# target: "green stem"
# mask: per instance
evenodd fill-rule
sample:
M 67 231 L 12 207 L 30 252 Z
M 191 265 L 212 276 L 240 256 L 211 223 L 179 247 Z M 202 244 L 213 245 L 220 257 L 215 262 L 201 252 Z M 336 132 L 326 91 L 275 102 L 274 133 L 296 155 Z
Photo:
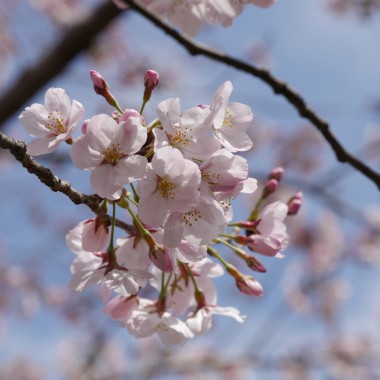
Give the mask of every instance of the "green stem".
M 218 251 L 213 248 L 209 246 L 207 246 L 207 249 L 210 255 L 218 259 L 223 265 L 226 269 L 230 267 L 230 264 L 225 261 L 220 255 Z
M 139 114 L 140 113 L 141 116 L 142 114 L 144 109 L 147 102 L 148 101 L 143 101 L 142 105 L 141 106 Z
M 163 295 L 165 295 L 166 291 L 165 293 L 165 284 L 164 286 L 165 280 L 165 273 L 166 272 L 162 271 L 161 278 L 161 290 L 160 294 L 161 292 L 160 296 Z
M 168 287 L 173 273 L 173 271 L 171 271 L 166 282 L 166 284 L 164 284 L 165 282 L 165 272 L 163 271 L 162 270 L 161 291 L 160 297 L 165 297 L 167 292 Z
M 184 265 L 186 269 L 186 270 L 190 277 L 194 286 L 196 294 L 197 293 L 201 292 L 200 291 L 200 290 L 196 281 L 191 270 L 188 265 L 188 264 L 185 263 Z
M 114 252 L 114 247 L 113 243 L 114 239 L 114 234 L 116 215 L 116 206 L 115 202 L 112 202 L 112 207 L 113 205 L 112 212 L 111 227 L 110 240 L 107 252 Z
M 134 199 L 127 195 L 128 200 L 133 203 L 137 208 L 138 204 Z
M 114 242 L 114 232 L 115 228 L 116 212 L 116 202 L 112 202 L 113 207 L 111 225 L 110 241 L 109 244 L 107 251 L 108 259 L 108 266 L 107 271 L 110 270 L 115 269 L 120 267 L 117 261 L 115 250 L 113 242 Z
M 154 239 L 150 232 L 144 227 L 142 223 L 129 206 L 129 203 L 127 206 L 127 209 L 130 214 L 131 215 L 135 225 L 138 228 L 142 235 L 145 241 L 146 241 L 150 248 L 153 248 L 156 244 Z
M 131 198 L 131 201 L 137 206 L 140 198 L 139 197 L 137 193 L 133 184 L 134 183 L 130 183 L 130 186 L 133 193 L 134 198 L 133 201 L 132 200 Z
M 237 236 L 231 234 L 227 234 L 221 233 L 223 234 L 219 234 L 219 236 L 225 237 L 229 239 L 233 239 Z M 213 240 L 220 241 L 218 240 L 221 240 L 217 238 Z
M 250 221 L 254 221 L 258 219 L 259 215 L 259 209 L 264 199 L 262 196 L 257 202 L 255 206 L 248 219 Z
M 216 238 L 215 240 L 220 243 L 225 245 L 231 249 L 236 255 L 243 259 L 245 259 L 247 255 L 245 254 L 243 254 L 242 250 L 238 247 L 235 246 L 229 242 L 222 239 Z
M 161 121 L 157 118 L 151 122 L 147 127 L 147 131 L 148 133 L 152 131 L 156 126 L 161 125 Z
M 122 114 L 124 113 L 124 111 L 120 106 L 117 101 L 112 105 Z

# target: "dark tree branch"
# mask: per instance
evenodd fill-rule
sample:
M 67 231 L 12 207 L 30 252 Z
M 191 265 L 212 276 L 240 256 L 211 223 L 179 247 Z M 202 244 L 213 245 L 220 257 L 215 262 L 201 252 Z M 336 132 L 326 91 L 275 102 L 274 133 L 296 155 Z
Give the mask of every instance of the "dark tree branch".
M 111 225 L 111 218 L 105 213 L 103 208 L 100 206 L 103 199 L 96 195 L 86 195 L 74 189 L 69 182 L 63 180 L 53 174 L 50 169 L 43 166 L 26 153 L 26 147 L 25 143 L 14 139 L 0 132 L 0 148 L 7 149 L 28 171 L 28 172 L 37 176 L 41 182 L 55 192 L 60 192 L 64 194 L 76 205 L 83 204 L 87 206 L 97 215 L 102 218 L 107 225 Z M 135 230 L 132 226 L 121 221 L 117 220 L 116 225 L 128 232 Z
M 220 52 L 204 45 L 200 44 L 180 33 L 162 21 L 151 12 L 140 6 L 132 0 L 122 0 L 136 11 L 170 36 L 186 49 L 192 56 L 203 55 L 215 61 L 220 62 L 256 77 L 260 79 L 271 87 L 275 93 L 281 95 L 298 110 L 299 115 L 310 121 L 322 134 L 333 150 L 336 156 L 337 160 L 343 163 L 347 163 L 353 167 L 375 183 L 380 190 L 380 174 L 375 171 L 357 158 L 345 150 L 338 140 L 330 130 L 329 123 L 323 119 L 307 105 L 306 101 L 293 89 L 286 83 L 277 79 L 267 70 L 256 67 L 241 60 Z
M 106 0 L 86 19 L 69 29 L 59 42 L 55 46 L 32 67 L 24 71 L 12 86 L 0 98 L 0 128 L 7 119 L 11 116 L 35 93 L 50 80 L 63 71 L 67 64 L 80 53 L 88 48 L 93 40 L 104 30 L 111 21 L 121 14 L 122 10 L 118 9 L 110 0 Z

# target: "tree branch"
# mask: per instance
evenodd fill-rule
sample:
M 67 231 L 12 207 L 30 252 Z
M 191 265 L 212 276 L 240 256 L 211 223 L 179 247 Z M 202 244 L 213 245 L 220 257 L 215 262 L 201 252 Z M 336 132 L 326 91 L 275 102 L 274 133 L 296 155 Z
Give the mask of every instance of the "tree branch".
M 90 195 L 83 194 L 72 187 L 70 183 L 61 179 L 53 174 L 50 169 L 43 166 L 26 153 L 26 146 L 24 142 L 16 140 L 0 132 L 0 148 L 7 149 L 28 171 L 28 172 L 37 176 L 41 182 L 55 192 L 60 192 L 64 194 L 76 205 L 83 204 L 90 208 L 95 214 L 102 218 L 106 225 L 111 225 L 111 217 L 105 213 L 103 208 L 100 205 L 103 199 L 96 194 Z M 134 231 L 134 227 L 116 219 L 116 225 L 120 228 L 128 232 Z
M 120 15 L 122 11 L 113 4 L 111 0 L 106 0 L 86 19 L 70 28 L 58 43 L 32 67 L 24 71 L 12 86 L 0 98 L 0 128 L 5 121 L 11 116 L 35 93 L 50 80 L 60 73 L 71 60 L 81 52 L 89 47 L 91 43 L 107 26 L 113 19 Z
M 320 131 L 333 150 L 338 161 L 343 163 L 347 163 L 353 167 L 376 184 L 380 190 L 380 174 L 375 171 L 357 158 L 345 150 L 338 140 L 330 130 L 329 123 L 323 119 L 307 105 L 306 101 L 293 89 L 286 83 L 277 79 L 267 70 L 256 67 L 243 61 L 196 42 L 163 22 L 151 12 L 140 6 L 134 0 L 122 0 L 142 16 L 147 19 L 170 36 L 186 49 L 192 56 L 201 55 L 216 61 L 238 69 L 260 79 L 272 88 L 275 94 L 282 95 L 298 111 L 299 115 L 308 120 Z

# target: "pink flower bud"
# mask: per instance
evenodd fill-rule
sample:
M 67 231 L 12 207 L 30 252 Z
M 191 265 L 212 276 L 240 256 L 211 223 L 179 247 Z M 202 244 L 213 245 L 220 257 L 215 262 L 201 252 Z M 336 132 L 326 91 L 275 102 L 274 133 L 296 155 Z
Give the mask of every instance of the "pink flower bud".
M 267 181 L 264 187 L 263 193 L 263 197 L 266 197 L 275 192 L 277 188 L 279 183 L 277 179 L 272 178 Z
M 102 76 L 98 72 L 94 70 L 90 70 L 90 76 L 93 83 L 95 92 L 100 95 L 104 95 L 105 92 L 108 91 L 108 87 L 109 88 L 106 82 Z
M 284 170 L 282 167 L 278 167 L 274 169 L 269 173 L 268 177 L 269 181 L 271 179 L 277 179 L 275 180 L 280 181 L 282 177 Z
M 149 250 L 149 256 L 153 264 L 159 269 L 163 271 L 170 272 L 173 268 L 173 264 L 172 259 L 169 254 L 167 250 L 162 246 L 157 245 L 153 248 Z
M 109 87 L 105 80 L 98 72 L 94 70 L 90 70 L 90 76 L 93 83 L 95 92 L 100 95 L 104 97 L 109 104 L 120 109 L 120 108 L 116 99 L 109 91 Z
M 152 70 L 148 70 L 145 75 L 144 78 L 144 83 L 145 89 L 143 98 L 144 102 L 148 102 L 150 98 L 153 90 L 158 86 L 159 82 L 159 76 L 157 72 Z
M 247 257 L 245 259 L 246 263 L 248 266 L 248 267 L 254 271 L 260 272 L 261 273 L 265 273 L 267 270 L 257 258 L 253 256 L 247 255 Z
M 260 283 L 251 276 L 241 276 L 240 278 L 236 280 L 236 284 L 240 291 L 245 294 L 259 297 L 263 295 L 263 289 Z
M 303 193 L 300 191 L 299 190 L 288 202 L 288 215 L 296 215 L 298 212 L 303 202 Z

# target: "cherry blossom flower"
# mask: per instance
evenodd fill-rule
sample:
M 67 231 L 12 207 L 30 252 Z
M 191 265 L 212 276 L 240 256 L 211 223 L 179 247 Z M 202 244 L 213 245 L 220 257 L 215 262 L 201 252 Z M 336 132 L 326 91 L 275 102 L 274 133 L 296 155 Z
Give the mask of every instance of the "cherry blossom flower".
M 139 151 L 146 140 L 147 136 L 146 128 L 142 125 L 140 117 L 130 117 L 119 124 L 109 116 L 104 114 L 100 114 L 91 118 L 87 125 L 86 133 L 74 142 L 71 152 L 71 157 L 75 165 L 79 168 L 85 170 L 93 170 L 91 177 L 91 183 L 94 189 L 99 196 L 110 199 L 118 199 L 121 195 L 124 184 L 144 177 L 146 169 L 147 158 L 133 154 Z
M 168 217 L 164 225 L 164 244 L 170 247 L 177 247 L 183 238 L 192 244 L 199 245 L 207 245 L 221 233 L 225 230 L 227 223 L 224 213 L 223 207 L 214 199 L 208 196 L 201 196 L 197 205 L 189 209 L 182 213 L 178 212 L 172 212 Z
M 19 120 L 29 134 L 36 138 L 27 144 L 27 153 L 33 156 L 50 153 L 57 149 L 58 145 L 63 141 L 70 139 L 72 134 L 76 129 L 80 120 L 83 116 L 84 112 L 84 108 L 81 103 L 75 100 L 71 101 L 64 89 L 58 88 L 49 88 L 45 95 L 45 106 L 40 104 L 35 103 L 25 109 L 19 116 Z
M 289 237 L 286 231 L 286 227 L 283 222 L 287 215 L 288 211 L 288 207 L 284 202 L 277 201 L 265 207 L 264 209 L 260 214 L 260 218 L 257 227 L 259 234 L 250 235 L 249 239 L 247 243 L 248 248 L 255 252 L 268 256 L 282 257 L 283 255 L 278 252 L 286 248 L 289 242 Z
M 120 295 L 127 297 L 137 293 L 141 287 L 145 287 L 146 281 L 150 276 L 148 272 L 133 270 L 127 270 L 126 268 L 114 269 L 108 270 L 107 255 L 102 255 L 90 253 L 81 253 L 83 254 L 78 254 L 71 267 L 71 271 L 73 275 L 70 282 L 70 288 L 77 291 L 82 291 L 89 286 L 102 283 L 109 289 L 114 291 Z
M 138 338 L 143 338 L 148 337 L 156 333 L 159 337 L 165 346 L 180 346 L 186 343 L 188 339 L 193 337 L 194 335 L 187 325 L 179 319 L 166 311 L 160 313 L 156 312 L 156 307 L 153 301 L 143 299 L 139 299 L 139 307 L 132 311 L 130 318 L 125 322 L 125 326 L 128 330 L 130 334 Z
M 202 182 L 207 184 L 217 200 L 221 200 L 237 196 L 243 190 L 245 182 L 248 178 L 248 165 L 247 160 L 242 157 L 233 154 L 226 149 L 220 149 L 207 159 L 201 163 L 200 168 L 202 175 Z M 252 183 L 249 191 L 253 193 L 257 187 L 257 182 L 255 179 L 251 179 Z
M 190 108 L 181 114 L 180 107 L 179 98 L 170 98 L 159 103 L 157 110 L 160 121 L 163 129 L 155 129 L 156 140 L 156 145 L 158 149 L 163 146 L 169 145 L 180 150 L 185 158 L 202 160 L 207 158 L 220 148 L 220 142 L 213 136 L 209 136 L 207 133 L 205 122 L 209 113 L 208 109 L 197 107 Z
M 138 215 L 143 222 L 152 227 L 158 227 L 162 225 L 170 211 L 184 212 L 198 203 L 199 197 L 198 187 L 200 182 L 200 172 L 198 166 L 190 160 L 184 159 L 182 155 L 177 149 L 168 146 L 157 150 L 151 162 L 148 166 L 147 174 L 145 178 L 139 181 L 137 190 L 140 197 L 140 202 L 138 208 Z
M 152 276 L 144 270 L 134 269 L 129 269 L 116 265 L 110 266 L 108 254 L 104 251 L 94 252 L 90 252 L 83 249 L 83 233 L 84 227 L 83 223 L 67 233 L 66 240 L 67 244 L 72 251 L 76 256 L 71 266 L 71 271 L 73 275 L 69 285 L 71 289 L 78 291 L 82 291 L 86 288 L 91 285 L 103 283 L 108 289 L 113 290 L 117 293 L 124 296 L 129 296 L 138 292 L 139 288 L 146 286 L 146 280 Z
M 215 135 L 225 148 L 232 152 L 249 150 L 253 144 L 246 132 L 252 121 L 253 115 L 250 107 L 244 104 L 238 103 L 228 103 L 228 101 L 233 89 L 231 81 L 227 81 L 218 88 L 213 97 L 210 108 L 210 114 L 208 118 L 208 122 L 211 126 L 212 130 Z

